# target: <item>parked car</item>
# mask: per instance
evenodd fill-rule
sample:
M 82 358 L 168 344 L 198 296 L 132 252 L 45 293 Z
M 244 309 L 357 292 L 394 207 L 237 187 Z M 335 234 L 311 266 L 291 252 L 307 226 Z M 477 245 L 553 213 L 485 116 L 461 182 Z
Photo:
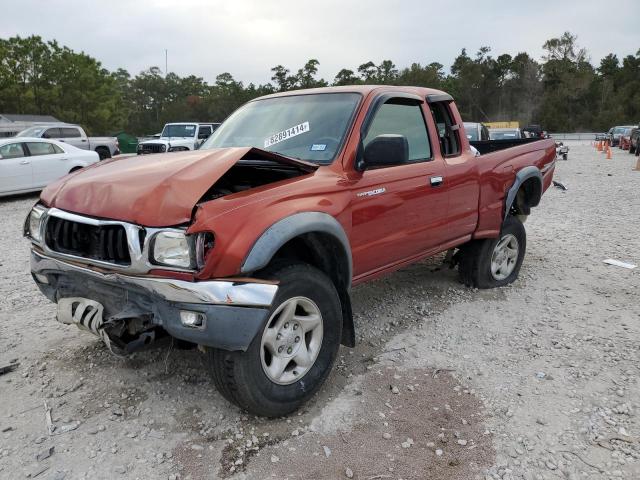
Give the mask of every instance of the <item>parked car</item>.
M 489 130 L 489 135 L 491 140 L 504 140 L 519 139 L 523 138 L 520 130 L 516 128 L 493 128 Z
M 522 134 L 527 138 L 545 138 L 545 132 L 540 125 L 529 125 L 522 128 Z
M 463 123 L 467 138 L 471 141 L 480 141 L 489 140 L 489 130 L 484 124 L 476 122 L 465 122 Z
M 633 154 L 639 151 L 640 143 L 640 124 L 639 126 L 632 128 L 630 133 L 629 144 L 629 153 Z
M 620 137 L 619 144 L 619 148 L 623 150 L 627 150 L 629 149 L 631 132 L 633 127 L 630 127 L 625 129 L 622 133 Z
M 596 133 L 595 136 L 595 141 L 604 141 L 608 140 L 608 135 L 610 134 L 602 132 L 604 133 Z
M 217 128 L 221 124 L 217 123 L 169 123 L 164 126 L 163 130 L 158 139 L 147 140 L 139 143 L 137 149 L 137 154 L 161 153 L 196 150 Z
M 556 147 L 556 156 L 557 158 L 561 158 L 564 160 L 568 160 L 568 157 L 569 147 L 563 144 L 563 142 L 555 141 Z
M 610 146 L 615 147 L 613 146 L 618 146 L 620 142 L 620 138 L 626 129 L 633 128 L 633 125 L 626 125 L 624 126 L 617 126 L 613 127 L 608 131 L 607 138 L 609 142 Z
M 293 412 L 314 395 L 328 376 L 342 343 L 353 348 L 356 339 L 350 299 L 351 287 L 443 251 L 452 250 L 463 283 L 480 288 L 498 287 L 515 281 L 525 256 L 526 233 L 523 223 L 552 181 L 556 152 L 553 140 L 514 139 L 510 142 L 476 142 L 482 157 L 475 157 L 461 127 L 462 121 L 452 97 L 442 91 L 413 87 L 347 86 L 285 92 L 254 99 L 233 113 L 198 151 L 109 162 L 65 178 L 47 187 L 25 221 L 25 234 L 33 244 L 31 259 L 32 276 L 44 295 L 58 304 L 57 321 L 80 326 L 98 335 L 114 352 L 127 353 L 165 333 L 205 350 L 214 382 L 223 396 L 253 414 L 273 417 Z
M 12 195 L 40 190 L 53 181 L 63 176 L 99 161 L 98 153 L 79 149 L 68 144 L 39 138 L 13 137 L 11 138 L 0 139 L 0 196 Z
M 17 134 L 17 137 L 25 137 L 50 139 L 69 144 L 79 149 L 95 151 L 99 156 L 101 160 L 120 154 L 118 143 L 116 137 L 88 137 L 82 127 L 78 125 L 66 124 L 52 126 L 35 126 L 24 130 Z

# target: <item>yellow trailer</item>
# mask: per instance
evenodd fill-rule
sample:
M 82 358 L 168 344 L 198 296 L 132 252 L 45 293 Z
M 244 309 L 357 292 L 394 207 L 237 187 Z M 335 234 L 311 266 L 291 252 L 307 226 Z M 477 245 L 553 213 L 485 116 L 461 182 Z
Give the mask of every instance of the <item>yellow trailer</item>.
M 501 122 L 484 122 L 484 126 L 485 125 L 489 128 L 520 128 L 519 126 L 519 122 L 517 121 L 503 121 Z

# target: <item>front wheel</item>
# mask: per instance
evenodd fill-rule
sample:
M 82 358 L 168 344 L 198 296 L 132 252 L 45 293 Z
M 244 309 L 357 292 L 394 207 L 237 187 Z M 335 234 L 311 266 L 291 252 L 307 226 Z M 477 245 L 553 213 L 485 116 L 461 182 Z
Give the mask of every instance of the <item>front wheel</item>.
M 469 286 L 480 288 L 493 288 L 509 284 L 517 279 L 525 255 L 526 245 L 526 232 L 522 222 L 516 217 L 509 214 L 504 223 L 499 237 L 495 239 L 476 240 L 462 246 L 458 254 L 458 268 L 461 281 Z
M 214 383 L 224 397 L 250 413 L 268 417 L 283 416 L 296 410 L 321 387 L 331 370 L 339 349 L 342 325 L 341 306 L 338 294 L 331 280 L 319 270 L 306 264 L 293 264 L 274 268 L 266 273 L 265 277 L 279 281 L 279 288 L 263 330 L 256 337 L 246 352 L 231 352 L 215 349 L 210 351 L 209 358 Z

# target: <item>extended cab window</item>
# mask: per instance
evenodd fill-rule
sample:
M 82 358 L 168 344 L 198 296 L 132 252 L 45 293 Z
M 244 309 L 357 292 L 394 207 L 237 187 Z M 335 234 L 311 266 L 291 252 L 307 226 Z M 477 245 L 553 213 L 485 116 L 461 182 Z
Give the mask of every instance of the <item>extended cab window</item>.
M 76 128 L 60 128 L 61 133 L 60 137 L 63 138 L 77 138 L 81 137 L 80 131 Z
M 447 102 L 436 102 L 430 104 L 431 111 L 435 122 L 437 126 L 440 140 L 441 151 L 444 156 L 454 156 L 459 154 L 461 150 L 459 136 L 459 126 L 454 124 L 451 112 Z
M 425 122 L 422 113 L 421 106 L 417 104 L 395 103 L 393 99 L 384 104 L 378 109 L 366 135 L 363 141 L 364 147 L 376 137 L 379 135 L 390 134 L 398 134 L 404 136 L 407 140 L 409 149 L 408 162 L 415 162 L 424 161 L 431 158 L 431 151 Z

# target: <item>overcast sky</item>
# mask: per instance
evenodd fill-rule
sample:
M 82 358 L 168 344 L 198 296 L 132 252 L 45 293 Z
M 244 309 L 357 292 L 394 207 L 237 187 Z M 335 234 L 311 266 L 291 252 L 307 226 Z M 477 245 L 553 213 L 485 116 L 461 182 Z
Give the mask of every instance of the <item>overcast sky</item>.
M 587 49 L 594 64 L 611 51 L 621 58 L 640 49 L 639 0 L 619 0 L 609 3 L 587 0 L 536 0 L 527 2 L 487 0 L 430 1 L 426 0 L 387 1 L 379 0 L 319 0 L 313 1 L 219 0 L 91 0 L 21 0 L 17 2 L 5 0 L 0 27 L 0 37 L 39 35 L 95 57 L 110 71 L 122 66 L 133 74 L 154 65 L 163 68 L 167 48 L 169 70 L 182 75 L 195 74 L 212 83 L 218 73 L 229 72 L 237 79 L 246 82 L 265 83 L 270 81 L 270 68 L 280 63 L 295 72 L 311 57 L 320 60 L 320 75 L 330 81 L 342 67 L 354 70 L 362 63 L 390 59 L 400 68 L 415 62 L 426 64 L 436 61 L 448 67 L 464 46 L 473 55 L 480 46 L 491 46 L 493 55 L 525 51 L 539 60 L 544 40 L 559 36 L 567 30 L 577 35 L 579 44 Z

